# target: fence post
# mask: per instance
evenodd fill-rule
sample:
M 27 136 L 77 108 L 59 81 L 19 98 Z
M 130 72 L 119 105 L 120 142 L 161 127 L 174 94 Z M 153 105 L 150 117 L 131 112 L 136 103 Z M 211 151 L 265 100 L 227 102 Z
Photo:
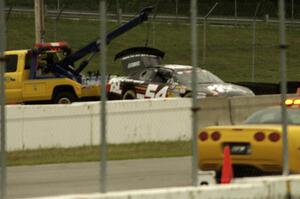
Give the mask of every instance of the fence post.
M 35 29 L 36 39 L 36 43 L 40 43 L 44 42 L 45 31 L 44 16 L 44 0 L 35 0 L 34 4 L 35 10 Z
M 119 0 L 116 0 L 116 5 L 117 19 L 118 24 L 121 24 L 122 22 L 122 7 L 121 9 Z
M 282 133 L 282 164 L 283 166 L 282 171 L 282 175 L 286 175 L 285 176 L 289 174 L 289 166 L 288 139 L 288 133 L 287 124 L 288 126 L 287 117 L 287 112 L 285 104 L 287 87 L 286 78 L 286 52 L 287 48 L 286 39 L 285 15 L 285 4 L 284 0 L 278 0 L 279 6 L 279 29 L 280 45 L 279 43 L 280 51 L 280 68 L 281 84 L 280 82 L 281 88 L 281 101 Z
M 55 33 L 54 40 L 57 41 L 57 24 L 60 17 L 62 13 L 64 8 L 60 8 L 62 9 L 56 11 L 58 12 L 55 18 L 55 28 L 54 26 L 55 30 Z
M 60 0 L 57 0 L 57 11 L 61 10 L 60 9 Z
M 5 15 L 5 5 L 4 0 L 0 0 L 0 28 L 1 26 L 0 33 L 0 145 L 1 143 L 0 150 L 0 197 L 1 199 L 5 199 L 6 197 L 7 180 L 6 176 L 6 123 L 5 104 L 5 83 L 4 79 L 5 67 L 5 59 L 4 52 L 6 48 L 6 39 L 5 34 L 6 30 Z
M 13 5 L 12 7 L 11 5 L 6 15 L 6 21 L 8 21 L 11 13 L 13 9 Z
M 235 0 L 234 4 L 235 2 L 234 9 L 235 23 L 236 26 L 237 24 L 237 0 Z
M 198 161 L 197 141 L 198 121 L 198 114 L 199 106 L 197 103 L 196 97 L 197 93 L 196 88 L 196 84 L 197 80 L 196 71 L 198 63 L 197 56 L 197 4 L 197 0 L 191 0 L 191 37 L 192 59 L 192 64 L 193 68 L 192 73 L 192 105 L 191 109 L 192 115 L 192 146 L 192 180 L 193 186 L 197 186 Z
M 107 153 L 106 132 L 106 88 L 106 35 L 106 0 L 100 0 L 100 34 L 101 42 L 100 63 L 100 69 L 102 78 L 101 79 L 101 101 L 99 105 L 100 108 L 101 106 L 101 115 L 99 111 L 100 119 L 100 129 L 101 137 L 100 135 L 101 141 L 100 140 L 101 145 L 100 160 L 100 185 L 101 185 L 100 189 L 102 193 L 106 193 L 107 189 Z
M 202 65 L 203 68 L 206 63 L 206 40 L 207 24 L 207 19 L 209 16 L 211 14 L 218 4 L 218 3 L 217 1 L 204 17 L 203 20 L 204 20 L 203 23 L 203 46 L 202 63 L 203 67 Z
M 293 22 L 294 20 L 294 0 L 292 0 L 291 3 L 291 16 Z
M 175 9 L 176 21 L 176 25 L 178 22 L 178 0 L 175 0 Z
M 253 19 L 253 23 L 252 40 L 252 64 L 251 77 L 251 81 L 253 81 L 254 83 L 255 77 L 255 69 L 256 53 L 256 18 L 260 5 L 260 3 L 258 3 L 256 7 L 256 8 Z

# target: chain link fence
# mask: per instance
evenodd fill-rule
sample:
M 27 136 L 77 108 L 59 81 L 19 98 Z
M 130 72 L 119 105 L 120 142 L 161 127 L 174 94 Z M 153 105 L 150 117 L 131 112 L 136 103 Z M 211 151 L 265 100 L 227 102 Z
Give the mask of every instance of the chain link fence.
M 252 16 L 257 4 L 260 3 L 262 6 L 259 12 L 259 16 L 269 15 L 271 17 L 278 17 L 278 11 L 277 1 L 271 0 L 257 0 L 253 1 L 239 0 L 220 0 L 216 1 L 202 0 L 198 2 L 198 16 L 204 16 L 207 12 L 211 6 L 217 2 L 219 3 L 219 7 L 214 14 L 216 16 L 231 16 L 248 17 L 252 17 Z M 173 15 L 177 14 L 183 16 L 189 16 L 189 7 L 190 3 L 189 0 L 145 0 L 141 1 L 137 0 L 132 0 L 128 1 L 124 0 L 112 0 L 107 2 L 107 9 L 108 13 L 116 13 L 119 8 L 123 10 L 121 11 L 126 14 L 132 13 L 136 13 L 136 11 L 146 6 L 153 5 L 157 6 L 156 14 L 169 15 Z M 99 5 L 99 1 L 95 0 L 91 0 L 83 2 L 76 0 L 45 0 L 48 9 L 59 9 L 87 11 L 92 11 L 97 12 Z M 287 18 L 298 18 L 300 14 L 299 13 L 300 7 L 299 2 L 292 0 L 288 0 L 286 3 L 286 8 Z M 21 2 L 16 0 L 8 0 L 5 4 L 9 7 L 22 7 L 33 8 L 33 1 L 29 0 L 25 0 Z
M 107 191 L 178 186 L 187 186 L 192 184 L 191 173 L 191 158 L 192 154 L 191 129 L 189 124 L 181 131 L 186 135 L 176 140 L 168 139 L 169 135 L 173 136 L 177 132 L 167 129 L 179 129 L 176 125 L 182 123 L 190 114 L 190 108 L 160 109 L 155 106 L 161 102 L 150 102 L 144 107 L 144 103 L 140 101 L 136 102 L 129 101 L 123 104 L 109 103 L 107 110 L 107 116 L 108 142 L 118 140 L 108 146 Z M 277 3 L 273 1 L 222 0 L 213 2 L 204 0 L 198 2 L 197 34 L 198 38 L 198 62 L 200 67 L 210 71 L 226 82 L 239 82 L 243 81 L 279 83 L 279 50 L 278 25 L 270 20 L 277 18 Z M 188 19 L 179 23 L 175 20 L 159 21 L 151 16 L 150 20 L 117 38 L 108 45 L 107 60 L 107 70 L 110 75 L 125 75 L 120 64 L 114 60 L 116 54 L 127 48 L 139 46 L 154 47 L 166 52 L 163 64 L 174 64 L 191 65 L 191 28 Z M 85 146 L 74 149 L 61 149 L 59 145 L 45 154 L 49 157 L 62 157 L 63 162 L 78 162 L 83 157 L 84 161 L 99 161 L 99 124 L 95 121 L 100 121 L 98 110 L 94 104 L 83 108 L 73 106 L 67 114 L 58 107 L 51 109 L 47 108 L 47 114 L 60 115 L 52 119 L 50 124 L 39 122 L 40 118 L 45 115 L 43 107 L 36 107 L 37 115 L 30 117 L 33 107 L 24 108 L 22 115 L 28 119 L 23 121 L 20 131 L 35 132 L 35 128 L 44 128 L 44 132 L 48 132 L 52 125 L 62 126 L 63 131 L 69 132 L 68 138 L 58 136 L 58 143 L 65 138 L 70 143 L 77 143 L 81 133 L 86 141 Z M 75 51 L 99 38 L 100 27 L 98 16 L 91 19 L 85 18 L 80 15 L 66 18 L 59 15 L 67 11 L 90 12 L 99 13 L 99 0 L 79 1 L 62 0 L 52 1 L 45 1 L 48 11 L 57 10 L 55 15 L 46 15 L 46 31 L 44 37 L 46 42 L 57 41 L 67 41 Z M 155 5 L 154 15 L 170 16 L 174 18 L 182 16 L 189 17 L 190 5 L 190 0 L 167 0 L 163 1 L 155 0 L 133 1 L 118 0 L 106 2 L 108 13 L 135 14 L 146 6 Z M 92 192 L 99 191 L 99 163 L 81 163 L 74 166 L 59 165 L 50 169 L 50 175 L 58 178 L 65 173 L 74 177 L 60 183 L 70 184 L 67 192 Z M 7 49 L 28 49 L 34 47 L 34 19 L 32 15 L 11 13 L 7 19 Z M 296 22 L 300 12 L 300 4 L 291 0 L 287 2 L 287 15 L 289 19 L 295 19 L 295 23 L 291 23 L 287 28 L 288 40 L 290 47 L 288 54 L 288 77 L 290 81 L 299 80 L 300 76 L 297 72 L 299 48 L 299 27 Z M 18 174 L 23 169 L 11 168 L 10 180 L 9 197 L 32 197 L 32 195 L 22 195 L 22 190 L 14 195 L 14 191 L 18 188 L 16 179 Z M 251 167 L 238 167 L 234 167 L 236 177 L 262 175 L 260 171 Z M 7 7 L 18 8 L 33 8 L 33 1 L 19 1 L 7 0 Z M 46 189 L 48 194 L 64 193 L 63 187 L 57 191 L 57 186 L 53 184 L 44 186 L 40 190 Z M 91 63 L 83 72 L 100 70 L 99 58 L 95 57 Z M 21 150 L 9 154 L 9 163 L 28 155 Z M 227 122 L 211 120 L 210 125 L 233 124 L 229 117 Z M 56 133 L 50 131 L 51 135 L 43 135 L 43 132 L 37 132 L 40 139 L 51 140 L 51 136 Z M 109 32 L 120 24 L 110 20 L 107 24 Z M 38 183 L 40 179 L 30 178 L 25 177 L 23 183 Z M 152 139 L 144 141 L 140 140 L 143 134 L 148 135 L 153 135 Z M 91 187 L 87 188 L 79 182 L 74 186 L 71 181 L 81 180 Z M 125 131 L 132 142 L 123 143 Z M 33 159 L 40 158 L 43 153 L 33 152 Z M 57 160 L 51 158 L 38 163 L 53 163 Z M 44 171 L 39 167 L 36 172 L 41 176 Z M 216 107 L 209 107 L 207 111 L 216 112 Z M 168 118 L 170 114 L 177 115 L 173 121 Z M 165 137 L 166 142 L 158 141 L 160 137 Z M 68 122 L 64 123 L 62 118 L 69 118 Z M 65 167 L 77 174 L 64 170 Z M 204 127 L 203 121 L 199 119 L 200 124 Z M 25 172 L 35 173 L 24 168 Z M 186 102 L 179 102 L 179 107 Z M 55 169 L 61 169 L 57 174 Z M 215 17 L 223 20 L 214 20 Z M 81 112 L 80 116 L 74 113 Z M 78 133 L 72 136 L 73 131 Z M 34 164 L 29 161 L 25 164 Z M 217 178 L 221 177 L 218 171 Z M 22 135 L 25 140 L 27 135 Z M 74 158 L 75 153 L 79 158 Z M 17 162 L 12 165 L 22 164 Z M 207 16 L 205 22 L 203 16 Z M 45 170 L 50 167 L 44 166 Z M 243 105 L 245 109 L 249 106 Z

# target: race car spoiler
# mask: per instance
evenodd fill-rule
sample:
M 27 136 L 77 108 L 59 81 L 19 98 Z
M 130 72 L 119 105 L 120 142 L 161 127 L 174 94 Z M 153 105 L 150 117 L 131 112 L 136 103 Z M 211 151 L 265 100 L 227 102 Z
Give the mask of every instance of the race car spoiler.
M 144 47 L 135 47 L 133 48 L 126 49 L 120 52 L 115 56 L 115 60 L 120 60 L 122 64 L 123 68 L 123 71 L 128 74 L 130 74 L 143 69 L 147 67 L 152 66 L 160 65 L 161 61 L 166 53 L 154 48 Z

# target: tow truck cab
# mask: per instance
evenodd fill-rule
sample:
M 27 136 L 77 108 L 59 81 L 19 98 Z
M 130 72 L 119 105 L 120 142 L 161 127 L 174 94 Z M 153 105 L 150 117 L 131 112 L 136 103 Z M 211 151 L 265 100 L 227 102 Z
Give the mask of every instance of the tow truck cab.
M 5 82 L 6 89 L 5 90 L 7 104 L 24 103 L 40 103 L 69 103 L 86 98 L 99 98 L 101 90 L 99 84 L 89 85 L 81 83 L 66 77 L 60 77 L 49 71 L 48 72 L 46 67 L 43 68 L 42 64 L 46 61 L 43 57 L 51 55 L 52 57 L 57 54 L 53 51 L 49 51 L 41 54 L 36 57 L 33 56 L 33 50 L 15 50 L 13 51 L 5 51 L 5 57 L 6 61 Z

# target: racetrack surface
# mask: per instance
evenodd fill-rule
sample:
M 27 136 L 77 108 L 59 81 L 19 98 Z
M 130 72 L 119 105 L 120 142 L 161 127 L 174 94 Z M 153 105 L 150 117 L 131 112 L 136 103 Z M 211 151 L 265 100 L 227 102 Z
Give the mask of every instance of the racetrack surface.
M 84 193 L 90 193 L 99 192 L 100 188 L 100 166 L 99 162 L 87 162 L 85 163 L 53 164 L 53 165 L 26 166 L 8 167 L 7 182 L 8 180 L 7 194 L 8 198 L 15 198 L 34 197 Z M 192 184 L 191 175 L 191 157 L 180 157 L 178 158 L 167 158 L 147 159 L 135 160 L 109 161 L 107 167 L 107 190 L 112 191 L 138 189 L 159 188 L 177 186 L 188 186 Z

